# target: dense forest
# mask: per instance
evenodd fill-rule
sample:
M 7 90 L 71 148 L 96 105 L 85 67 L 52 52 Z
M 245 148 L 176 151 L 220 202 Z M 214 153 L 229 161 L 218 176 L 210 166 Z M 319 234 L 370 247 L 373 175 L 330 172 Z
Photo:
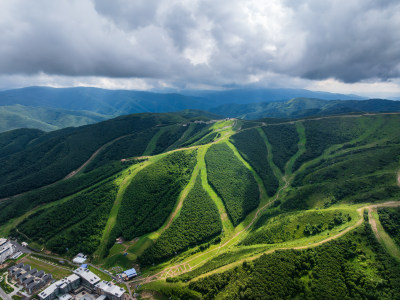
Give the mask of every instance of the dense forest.
M 202 187 L 200 176 L 198 176 L 194 186 L 184 201 L 183 206 L 178 218 L 172 224 L 156 241 L 140 258 L 140 262 L 145 265 L 156 263 L 171 257 L 175 254 L 190 247 L 204 242 L 221 233 L 222 226 L 218 210 L 216 206 L 206 191 Z
M 21 195 L 0 201 L 0 232 L 2 236 L 12 236 L 58 254 L 67 259 L 79 252 L 91 255 L 89 262 L 113 273 L 133 267 L 142 273 L 135 280 L 135 292 L 158 290 L 152 295 L 174 299 L 400 299 L 400 266 L 377 241 L 369 225 L 366 212 L 373 202 L 387 207 L 378 209 L 380 222 L 391 239 L 400 247 L 400 209 L 392 206 L 400 197 L 398 182 L 400 154 L 399 115 L 347 116 L 295 120 L 275 119 L 248 121 L 232 119 L 219 121 L 205 119 L 189 112 L 173 114 L 129 116 L 109 121 L 111 126 L 100 124 L 47 133 L 35 130 L 17 130 L 0 135 L 0 162 L 21 159 L 22 170 L 11 170 L 7 164 L 2 171 L 9 178 L 0 178 L 0 191 L 11 182 L 17 186 L 30 176 L 51 180 L 49 168 L 40 176 L 28 168 L 54 167 L 52 161 L 60 155 L 60 163 L 67 163 L 69 155 L 85 156 L 70 162 L 84 161 L 95 147 L 106 145 L 86 168 L 71 178 L 60 180 L 49 186 L 35 188 Z M 80 138 L 88 140 L 75 144 L 70 144 Z M 35 151 L 22 159 L 24 151 Z M 364 219 L 360 219 L 360 211 L 364 207 Z M 92 138 L 90 130 L 99 130 Z M 114 136 L 120 139 L 109 144 Z M 144 121 L 139 127 L 132 123 Z M 134 157 L 138 159 L 120 160 Z
M 223 200 L 230 218 L 235 226 L 243 220 L 247 214 L 257 207 L 259 203 L 259 192 L 257 184 L 252 174 L 235 155 L 228 145 L 224 143 L 212 145 L 207 152 L 205 158 L 209 183 Z
M 216 274 L 191 282 L 189 288 L 200 293 L 203 299 L 225 298 L 230 299 L 262 299 L 293 298 L 297 297 L 309 299 L 356 299 L 398 299 L 400 292 L 400 264 L 389 256 L 383 248 L 376 240 L 370 228 L 367 224 L 352 234 L 312 249 L 298 251 L 292 250 L 277 251 L 269 255 L 265 255 L 253 262 L 244 262 L 241 266 L 222 273 Z M 365 264 L 367 257 L 372 264 L 368 267 L 374 270 L 373 274 L 361 267 Z
M 400 247 L 400 208 L 380 208 L 378 209 L 379 219 L 384 229 L 394 240 L 396 244 Z
M 278 189 L 279 183 L 278 179 L 276 178 L 270 165 L 267 158 L 268 154 L 267 148 L 264 142 L 257 129 L 250 129 L 236 134 L 232 137 L 232 141 L 244 158 L 246 159 L 263 181 L 265 187 L 269 196 L 274 195 Z
M 166 127 L 162 129 L 161 128 L 162 132 L 155 143 L 155 147 L 151 154 L 157 154 L 161 153 L 171 146 L 177 141 L 180 139 L 187 129 L 187 126 L 182 126 L 182 124 L 176 124 L 178 125 L 173 125 Z
M 197 142 L 207 135 L 211 133 L 212 131 L 210 128 L 211 124 L 199 123 L 192 123 L 189 128 L 184 140 L 180 142 L 179 146 L 182 147 L 186 147 Z
M 76 176 L 56 183 L 50 186 L 31 191 L 7 201 L 0 202 L 0 224 L 3 224 L 13 218 L 21 216 L 30 210 L 38 206 L 56 201 L 79 192 L 84 189 L 91 187 L 97 183 L 110 177 L 124 169 L 133 163 L 133 161 L 129 162 L 118 162 L 110 163 L 95 169 L 93 171 Z
M 284 173 L 286 164 L 293 155 L 298 151 L 298 147 L 299 137 L 296 128 L 295 124 L 284 124 L 280 125 L 268 126 L 261 127 L 267 136 L 268 140 L 272 147 L 273 160 L 277 167 Z
M 117 236 L 122 235 L 125 239 L 130 240 L 133 238 L 158 229 L 165 221 L 171 212 L 176 202 L 181 191 L 185 187 L 189 180 L 196 162 L 196 151 L 178 151 L 162 158 L 141 171 L 135 176 L 126 190 L 122 200 L 116 224 L 113 230 L 113 236 Z
M 91 125 L 82 126 L 77 128 L 68 128 L 43 134 L 32 140 L 26 146 L 26 139 L 21 138 L 18 145 L 13 145 L 13 149 L 20 150 L 0 157 L 0 163 L 2 167 L 0 171 L 0 198 L 17 194 L 50 184 L 63 178 L 71 172 L 79 167 L 97 150 L 102 146 L 118 138 L 129 135 L 137 134 L 155 127 L 186 123 L 190 121 L 177 113 L 152 114 L 145 113 L 123 116 L 110 120 Z M 0 153 L 6 153 L 10 146 L 0 144 Z M 161 141 L 157 149 L 169 146 Z
M 99 153 L 89 165 L 85 168 L 84 173 L 88 172 L 106 164 L 110 162 L 117 161 L 122 159 L 140 156 L 144 153 L 148 144 L 154 135 L 159 129 L 157 128 L 151 128 L 141 132 L 132 134 L 125 137 L 115 142 Z
M 30 241 L 35 241 L 41 244 L 45 244 L 47 248 L 57 253 L 67 253 L 73 255 L 81 251 L 89 254 L 94 252 L 98 246 L 106 222 L 110 211 L 115 199 L 117 188 L 112 181 L 108 183 L 93 187 L 86 191 L 80 193 L 65 202 L 54 207 L 40 210 L 26 218 L 17 228 L 12 234 L 21 237 L 28 237 Z
M 294 169 L 298 169 L 302 163 L 315 158 L 321 155 L 323 151 L 333 145 L 348 142 L 353 139 L 362 134 L 365 129 L 366 129 L 357 118 L 338 117 L 338 118 L 319 120 L 309 120 L 303 122 L 307 140 L 305 153 L 298 158 L 294 165 Z

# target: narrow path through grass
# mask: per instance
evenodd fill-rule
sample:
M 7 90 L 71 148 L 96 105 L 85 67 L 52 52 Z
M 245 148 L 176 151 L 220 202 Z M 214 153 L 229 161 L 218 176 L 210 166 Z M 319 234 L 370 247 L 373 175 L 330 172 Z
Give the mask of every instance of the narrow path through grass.
M 263 128 L 257 128 L 257 130 L 262 138 L 266 146 L 268 152 L 267 155 L 268 162 L 276 178 L 278 179 L 279 183 L 280 186 L 284 184 L 283 177 L 284 176 L 281 171 L 276 165 L 273 160 L 273 157 L 272 146 L 269 142 L 267 137 L 265 133 L 262 129 Z
M 223 202 L 209 184 L 208 182 L 206 165 L 205 160 L 205 155 L 210 145 L 199 148 L 198 162 L 201 173 L 200 172 L 201 178 L 202 186 L 209 195 L 217 207 L 220 215 L 224 231 L 224 235 L 229 236 L 234 230 L 233 225 L 228 216 L 225 206 Z
M 148 160 L 130 168 L 124 172 L 126 176 L 122 176 L 123 180 L 119 185 L 120 187 L 119 189 L 108 219 L 101 239 L 99 248 L 95 252 L 93 255 L 95 261 L 102 258 L 106 252 L 106 248 L 109 242 L 110 234 L 112 229 L 115 225 L 119 209 L 125 192 L 130 183 L 136 174 L 143 169 L 155 161 L 153 160 Z
M 369 222 L 378 240 L 384 247 L 390 255 L 397 259 L 399 262 L 400 260 L 400 250 L 393 240 L 386 232 L 381 224 L 377 211 L 377 206 L 372 206 L 369 210 L 368 214 L 369 218 Z M 400 207 L 400 203 L 395 203 L 399 205 Z
M 289 160 L 285 166 L 285 175 L 289 176 L 292 175 L 293 170 L 293 166 L 296 161 L 306 150 L 306 139 L 305 130 L 304 126 L 302 122 L 296 122 L 295 124 L 296 128 L 299 138 L 298 146 L 298 150 Z

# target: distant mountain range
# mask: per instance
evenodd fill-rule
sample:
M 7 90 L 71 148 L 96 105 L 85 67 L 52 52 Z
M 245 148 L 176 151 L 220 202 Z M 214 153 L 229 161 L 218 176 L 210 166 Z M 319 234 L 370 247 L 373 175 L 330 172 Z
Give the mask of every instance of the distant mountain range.
M 19 103 L 14 105 L 0 106 L 0 132 L 4 132 L 9 130 L 21 128 L 33 128 L 45 131 L 51 131 L 71 126 L 75 127 L 98 122 L 110 118 L 110 116 L 103 115 L 93 112 L 88 111 L 68 110 L 56 108 L 36 107 L 20 105 Z
M 269 117 L 302 117 L 317 114 L 330 114 L 365 111 L 399 111 L 398 103 L 392 101 L 386 102 L 379 100 L 373 100 L 373 102 L 364 102 L 365 98 L 355 95 L 347 95 L 312 91 L 300 89 L 238 89 L 222 91 L 185 91 L 181 93 L 161 93 L 127 90 L 112 90 L 84 87 L 68 88 L 28 87 L 19 89 L 0 91 L 0 132 L 18 128 L 35 128 L 47 131 L 89 124 L 121 115 L 146 112 L 173 112 L 188 109 L 201 109 L 225 116 L 250 119 Z
M 241 104 L 234 104 L 224 105 L 211 109 L 212 112 L 228 117 L 232 117 L 244 119 L 253 120 L 270 117 L 275 118 L 297 118 L 320 115 L 337 115 L 349 113 L 372 112 L 396 112 L 400 111 L 400 101 L 385 100 L 381 99 L 357 100 L 349 100 L 345 101 L 337 100 L 325 100 L 309 98 L 295 98 L 288 101 Z

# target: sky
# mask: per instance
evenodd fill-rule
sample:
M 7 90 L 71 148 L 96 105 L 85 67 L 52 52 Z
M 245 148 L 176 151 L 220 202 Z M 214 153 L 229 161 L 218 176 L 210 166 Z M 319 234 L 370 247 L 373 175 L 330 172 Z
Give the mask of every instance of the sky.
M 113 89 L 164 90 L 207 89 L 224 89 L 245 87 L 286 88 L 303 88 L 313 90 L 356 94 L 373 97 L 400 98 L 400 1 L 395 0 L 226 0 L 51 0 L 0 0 L 0 89 L 39 85 L 58 87 L 81 86 L 92 86 Z

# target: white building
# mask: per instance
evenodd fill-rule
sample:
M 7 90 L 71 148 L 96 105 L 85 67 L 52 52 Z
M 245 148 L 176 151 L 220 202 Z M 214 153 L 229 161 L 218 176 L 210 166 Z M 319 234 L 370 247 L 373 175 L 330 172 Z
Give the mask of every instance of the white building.
M 100 281 L 100 278 L 86 268 L 79 268 L 75 270 L 73 274 L 52 284 L 43 291 L 37 295 L 42 300 L 53 300 L 57 299 L 64 300 L 68 300 L 72 298 L 69 293 L 74 291 L 83 286 L 87 290 L 94 292 L 99 295 L 100 300 L 123 300 L 125 290 L 109 282 L 105 281 Z
M 12 256 L 16 249 L 14 245 L 10 243 L 10 241 L 6 239 L 2 238 L 0 238 L 0 263 L 1 265 L 4 261 Z
M 60 296 L 66 295 L 67 293 L 76 289 L 80 286 L 80 277 L 75 274 L 73 274 L 60 280 L 52 284 L 43 291 L 40 293 L 38 295 L 41 300 L 51 300 L 55 299 Z
M 91 289 L 93 289 L 98 282 L 100 282 L 101 279 L 89 270 L 90 269 L 80 267 L 72 272 L 80 277 L 82 281 L 82 285 L 83 285 Z
M 74 259 L 73 258 L 73 262 L 79 264 L 84 264 L 82 263 L 86 262 L 87 258 L 87 256 L 82 253 L 78 253 Z
M 103 298 L 106 298 L 110 300 L 122 300 L 124 296 L 125 290 L 122 288 L 110 282 L 104 280 L 96 284 L 96 293 L 102 296 L 106 296 Z

